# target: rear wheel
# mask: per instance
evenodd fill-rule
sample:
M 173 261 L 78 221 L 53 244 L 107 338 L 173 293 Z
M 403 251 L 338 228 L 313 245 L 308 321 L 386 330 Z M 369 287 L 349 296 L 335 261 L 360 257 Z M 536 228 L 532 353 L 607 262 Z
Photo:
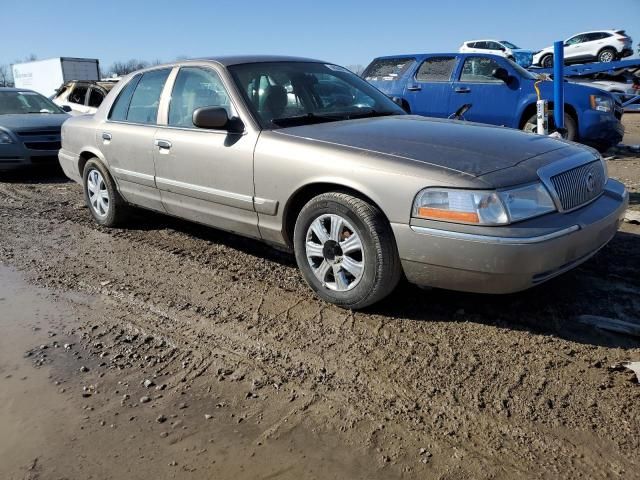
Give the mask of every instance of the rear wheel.
M 599 52 L 598 57 L 598 61 L 600 62 L 607 63 L 615 61 L 617 57 L 617 53 L 615 49 L 611 48 L 606 48 Z
M 564 138 L 571 141 L 576 141 L 578 136 L 577 128 L 577 124 L 574 118 L 566 112 L 564 115 L 564 127 L 566 130 L 566 135 Z M 537 133 L 537 116 L 533 115 L 524 123 L 522 130 L 529 133 Z M 549 133 L 552 133 L 556 131 L 555 123 L 553 120 L 553 115 L 549 112 Z
M 297 219 L 294 232 L 294 247 L 297 263 L 306 281 L 320 298 L 345 308 L 360 309 L 379 301 L 393 291 L 401 276 L 401 266 L 393 234 L 387 220 L 378 208 L 366 201 L 346 193 L 330 192 L 315 197 L 304 206 Z
M 117 190 L 116 186 L 107 169 L 96 159 L 91 159 L 86 163 L 83 173 L 83 184 L 86 203 L 94 219 L 98 224 L 111 227 L 123 223 L 127 216 L 129 209 Z

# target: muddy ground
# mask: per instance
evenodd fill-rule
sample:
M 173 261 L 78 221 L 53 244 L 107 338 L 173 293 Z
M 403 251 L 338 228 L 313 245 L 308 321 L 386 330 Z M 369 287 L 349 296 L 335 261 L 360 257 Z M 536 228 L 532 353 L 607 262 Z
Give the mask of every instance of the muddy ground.
M 363 312 L 351 313 L 320 302 L 309 293 L 291 257 L 259 243 L 164 216 L 141 212 L 126 230 L 97 228 L 83 204 L 81 187 L 65 180 L 57 170 L 3 175 L 0 184 L 0 479 L 123 479 L 152 478 L 220 479 L 379 478 L 638 478 L 640 470 L 640 386 L 631 372 L 609 368 L 617 362 L 640 359 L 640 340 L 583 326 L 575 319 L 582 314 L 600 315 L 640 323 L 640 225 L 628 222 L 600 254 L 576 270 L 528 292 L 505 296 L 485 296 L 416 288 L 404 283 L 384 302 Z M 624 181 L 631 192 L 631 208 L 640 211 L 640 157 L 626 151 L 610 162 L 610 174 Z M 640 115 L 627 115 L 628 143 L 640 143 Z

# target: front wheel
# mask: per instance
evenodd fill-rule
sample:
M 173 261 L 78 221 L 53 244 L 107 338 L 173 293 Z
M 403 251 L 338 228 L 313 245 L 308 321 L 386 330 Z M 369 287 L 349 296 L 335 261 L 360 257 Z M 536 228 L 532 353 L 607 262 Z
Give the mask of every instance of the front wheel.
M 576 141 L 578 134 L 576 120 L 570 115 L 566 113 L 564 115 L 564 127 L 566 130 L 566 135 L 564 138 L 571 141 Z M 522 130 L 529 133 L 537 133 L 537 115 L 533 115 L 524 123 Z M 553 120 L 553 115 L 549 113 L 549 133 L 552 133 L 556 131 L 555 123 Z
M 360 309 L 379 301 L 393 291 L 401 276 L 401 267 L 396 244 L 389 223 L 378 208 L 366 201 L 346 193 L 332 192 L 316 196 L 304 206 L 297 219 L 294 232 L 294 247 L 297 263 L 305 280 L 318 296 L 324 300 L 345 308 Z

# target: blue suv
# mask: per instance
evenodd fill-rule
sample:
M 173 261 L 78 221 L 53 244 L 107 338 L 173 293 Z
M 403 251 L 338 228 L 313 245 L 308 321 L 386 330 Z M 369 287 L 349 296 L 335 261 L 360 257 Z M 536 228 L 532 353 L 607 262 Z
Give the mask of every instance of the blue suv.
M 496 55 L 451 53 L 453 54 L 424 54 L 381 57 L 374 59 L 364 72 L 363 78 L 397 101 L 410 113 L 432 117 L 448 118 L 465 105 L 472 105 L 465 115 L 466 120 L 521 129 L 532 132 L 536 131 L 536 95 L 534 84 L 538 77 L 510 60 Z M 596 88 L 565 82 L 565 125 L 568 139 L 588 144 L 602 151 L 621 141 L 625 132 L 621 121 L 623 109 L 609 93 Z M 552 111 L 553 85 L 549 80 L 539 84 L 542 98 L 549 100 Z M 555 128 L 550 114 L 550 128 Z

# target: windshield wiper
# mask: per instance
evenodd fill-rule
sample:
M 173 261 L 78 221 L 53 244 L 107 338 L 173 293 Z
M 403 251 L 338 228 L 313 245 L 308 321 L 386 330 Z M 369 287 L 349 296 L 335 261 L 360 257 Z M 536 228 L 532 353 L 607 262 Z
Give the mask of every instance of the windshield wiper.
M 355 111 L 357 112 L 349 112 L 345 114 L 347 119 L 365 118 L 370 117 L 389 116 L 396 115 L 400 112 L 388 111 L 377 111 L 374 109 L 370 109 L 363 112 Z
M 307 114 L 272 119 L 270 122 L 278 126 L 287 126 L 302 125 L 312 123 L 330 122 L 333 121 L 342 120 L 346 117 L 342 115 L 320 115 L 312 113 L 305 113 Z

